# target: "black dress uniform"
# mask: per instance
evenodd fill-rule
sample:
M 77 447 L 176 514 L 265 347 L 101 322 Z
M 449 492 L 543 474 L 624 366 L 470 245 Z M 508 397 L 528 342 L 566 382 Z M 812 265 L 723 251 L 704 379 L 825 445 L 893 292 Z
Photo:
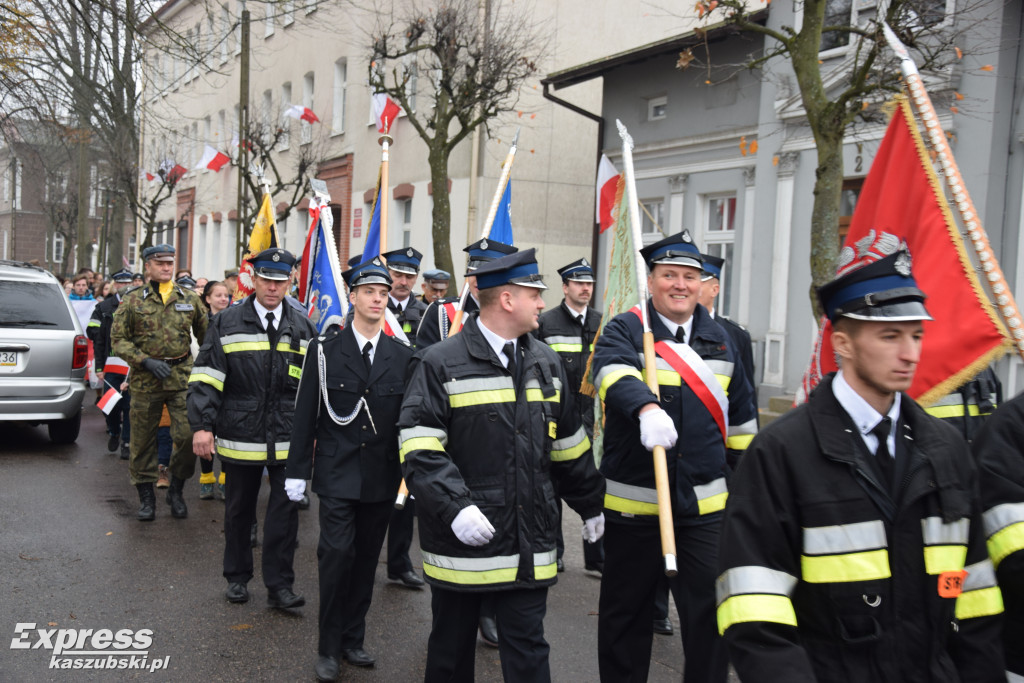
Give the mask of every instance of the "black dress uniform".
M 86 332 L 93 343 L 95 370 L 104 372 L 105 392 L 109 387 L 121 392 L 121 386 L 128 374 L 128 364 L 112 353 L 111 346 L 111 331 L 114 315 L 121 301 L 124 291 L 114 292 L 95 306 Z M 130 432 L 129 410 L 130 396 L 127 390 L 122 393 L 122 398 L 105 417 L 109 437 L 108 450 L 114 451 L 119 442 L 121 445 L 121 458 L 127 460 L 129 453 L 128 447 Z M 110 277 L 115 284 L 130 284 L 132 280 L 132 273 L 126 270 L 120 270 Z
M 717 584 L 718 626 L 728 643 L 731 659 L 743 683 L 786 681 L 847 681 L 851 683 L 902 683 L 1006 680 L 998 636 L 1002 603 L 985 547 L 977 472 L 964 443 L 949 426 L 927 415 L 908 395 L 895 392 L 884 416 L 841 373 L 823 380 L 807 403 L 773 423 L 754 439 L 733 478 L 722 533 L 720 575 Z M 905 325 L 890 336 L 914 334 L 904 323 L 930 319 L 910 270 L 910 255 L 901 250 L 879 260 L 872 254 L 818 291 L 824 309 L 833 323 L 840 317 Z M 853 378 L 868 362 L 858 355 L 858 339 L 877 345 L 876 329 L 847 331 Z M 880 357 L 879 373 L 904 358 Z
M 482 332 L 479 316 L 472 316 L 459 334 L 425 351 L 412 376 L 399 420 L 401 451 L 407 484 L 417 499 L 424 573 L 432 588 L 433 626 L 428 646 L 426 681 L 468 681 L 473 679 L 475 634 L 482 597 L 491 594 L 496 612 L 503 674 L 506 681 L 548 681 L 548 646 L 542 635 L 547 587 L 557 581 L 555 536 L 558 514 L 552 481 L 557 478 L 564 499 L 587 520 L 599 516 L 604 483 L 594 468 L 590 446 L 559 358 L 551 349 L 528 334 L 518 337 L 514 362 L 505 367 Z M 493 537 L 483 545 L 467 545 L 453 534 L 453 521 L 469 506 L 477 506 L 494 528 Z M 480 268 L 480 289 L 492 286 L 482 279 L 485 268 L 494 267 L 501 285 L 506 258 Z M 508 258 L 532 260 L 532 275 L 537 273 L 531 249 Z
M 972 447 L 979 469 L 985 535 L 990 558 L 994 567 L 1004 602 L 1005 614 L 1002 638 L 1006 657 L 1008 681 L 1024 681 L 1024 564 L 1024 395 L 1019 395 L 1000 407 L 982 428 L 973 443 Z
M 351 325 L 342 329 L 332 326 L 310 344 L 296 402 L 296 416 L 287 467 L 287 479 L 312 480 L 312 491 L 319 496 L 320 536 L 317 550 L 320 594 L 318 654 L 337 659 L 347 651 L 363 649 L 366 616 L 371 602 L 375 571 L 400 477 L 396 427 L 412 349 L 399 340 L 380 333 L 369 370 Z M 350 287 L 390 282 L 384 267 L 367 262 L 345 273 Z
M 606 324 L 597 342 L 592 366 L 600 396 L 605 402 L 604 456 L 600 468 L 607 480 L 605 554 L 599 609 L 599 658 L 602 681 L 645 680 L 649 669 L 657 586 L 663 573 L 652 453 L 642 445 L 637 412 L 646 404 L 659 404 L 672 419 L 679 439 L 667 453 L 668 478 L 679 560 L 678 575 L 669 581 L 679 611 L 685 659 L 685 679 L 701 681 L 724 681 L 727 674 L 726 650 L 714 627 L 714 589 L 720 521 L 727 495 L 727 450 L 745 450 L 756 429 L 751 387 L 738 368 L 724 330 L 711 319 L 706 309 L 698 304 L 691 315 L 692 326 L 686 344 L 696 353 L 707 376 L 693 387 L 658 353 L 659 401 L 643 381 L 643 329 L 638 310 L 621 314 Z M 652 270 L 661 263 L 701 269 L 699 252 L 684 231 L 641 250 Z M 677 340 L 648 301 L 651 328 L 656 342 Z M 698 392 L 725 391 L 720 408 L 725 425 L 720 426 Z
M 300 372 L 310 339 L 317 333 L 308 318 L 282 301 L 279 305 L 280 319 L 274 320 L 272 329 L 256 309 L 256 295 L 250 295 L 241 304 L 227 308 L 213 318 L 189 380 L 188 408 L 191 430 L 212 432 L 225 476 L 225 544 L 223 573 L 229 584 L 247 584 L 254 574 L 251 535 L 264 468 L 269 475 L 270 491 L 265 518 L 262 563 L 263 580 L 272 598 L 285 588 L 290 592 L 294 581 L 293 560 L 298 528 L 298 507 L 288 499 L 284 491 L 285 465 L 288 455 Z M 257 276 L 288 279 L 295 259 L 285 250 L 271 249 L 258 254 L 252 263 Z M 244 591 L 227 599 L 239 603 L 248 598 Z M 280 276 L 270 273 L 264 262 L 273 263 Z M 266 252 L 274 252 L 279 261 L 267 261 Z

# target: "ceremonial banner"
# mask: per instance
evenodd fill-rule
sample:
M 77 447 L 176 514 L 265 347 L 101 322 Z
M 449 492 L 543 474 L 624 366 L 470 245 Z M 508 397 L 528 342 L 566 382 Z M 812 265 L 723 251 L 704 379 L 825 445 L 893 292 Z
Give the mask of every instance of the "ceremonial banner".
M 965 383 L 1012 345 L 1008 333 L 982 290 L 906 99 L 901 97 L 862 189 L 841 254 L 839 270 L 870 252 L 879 257 L 892 253 L 903 240 L 911 252 L 915 280 L 928 297 L 925 305 L 935 321 L 925 321 L 921 358 L 909 395 L 926 406 Z M 808 370 L 804 377 L 800 399 L 805 399 L 825 375 L 838 369 L 831 343 L 831 324 L 824 318 Z
M 250 295 L 253 291 L 253 271 L 251 263 L 251 259 L 263 250 L 278 246 L 276 230 L 275 212 L 270 194 L 264 194 L 263 199 L 250 236 L 247 251 L 240 266 L 236 289 L 234 294 L 233 301 L 238 301 Z
M 495 241 L 510 245 L 513 245 L 513 234 L 511 218 L 511 179 L 507 183 L 496 213 L 488 238 Z
M 347 302 L 343 289 L 340 285 L 341 277 L 333 238 L 324 225 L 323 215 L 329 211 L 321 211 L 315 227 L 316 233 L 309 252 L 311 276 L 307 295 L 303 302 L 307 307 L 309 317 L 320 333 L 331 324 L 344 325 L 347 309 Z
M 386 245 L 380 244 L 381 224 L 381 176 L 379 172 L 375 193 L 370 223 L 367 233 L 367 236 L 362 253 L 365 259 L 369 259 L 380 254 L 382 251 L 386 251 Z

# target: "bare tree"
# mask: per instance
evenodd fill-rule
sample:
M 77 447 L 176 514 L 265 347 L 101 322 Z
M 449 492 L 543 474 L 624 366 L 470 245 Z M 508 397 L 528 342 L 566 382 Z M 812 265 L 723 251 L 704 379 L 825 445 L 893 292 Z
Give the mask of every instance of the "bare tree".
M 433 193 L 432 226 L 434 261 L 440 268 L 453 271 L 450 241 L 451 209 L 447 189 L 449 159 L 453 150 L 478 126 L 488 127 L 488 123 L 503 113 L 514 110 L 522 84 L 537 71 L 537 62 L 544 50 L 541 33 L 528 18 L 526 7 L 506 8 L 496 1 L 487 3 L 488 11 L 481 14 L 479 3 L 474 0 L 433 1 L 421 4 L 413 3 L 403 15 L 373 29 L 368 82 L 373 91 L 388 94 L 402 107 L 410 123 L 427 146 Z
M 880 22 L 884 20 L 913 52 L 922 74 L 930 74 L 945 83 L 949 67 L 957 58 L 954 46 L 956 35 L 946 17 L 946 0 L 891 0 L 883 5 L 884 15 L 878 15 L 873 7 L 859 11 L 854 24 L 851 1 L 803 0 L 801 26 L 772 27 L 764 24 L 744 0 L 700 0 L 697 4 L 698 14 L 731 23 L 742 30 L 766 37 L 764 52 L 751 60 L 747 66 L 758 68 L 780 59 L 789 60 L 818 153 L 812 213 L 810 263 L 812 278 L 810 297 L 812 309 L 818 310 L 814 289 L 833 278 L 838 255 L 840 206 L 843 183 L 843 143 L 849 128 L 859 122 L 878 122 L 883 120 L 880 104 L 889 94 L 901 90 L 899 63 L 886 46 Z M 823 63 L 822 52 L 846 45 L 842 56 Z M 691 66 L 690 55 L 682 55 L 679 68 Z M 827 82 L 839 69 L 843 76 L 838 84 Z

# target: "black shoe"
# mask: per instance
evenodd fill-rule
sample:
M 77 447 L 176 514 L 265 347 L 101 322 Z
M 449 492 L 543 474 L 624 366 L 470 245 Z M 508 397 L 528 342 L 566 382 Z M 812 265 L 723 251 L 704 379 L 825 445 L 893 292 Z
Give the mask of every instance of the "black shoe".
M 251 547 L 254 548 L 259 547 L 260 543 L 258 537 L 258 525 L 256 521 L 253 521 L 250 532 L 250 539 Z
M 672 635 L 674 631 L 673 626 L 669 618 L 667 617 L 663 619 L 655 619 L 653 622 L 653 631 L 658 634 L 667 635 Z
M 406 587 L 414 589 L 421 589 L 424 585 L 424 580 L 419 577 L 416 573 L 410 570 L 399 574 L 388 574 L 388 579 L 391 581 L 395 581 L 399 582 Z
M 298 501 L 297 506 L 299 510 L 309 510 L 311 502 L 308 493 L 304 493 L 300 501 Z
M 108 438 L 107 447 L 107 451 L 112 453 L 118 451 L 118 446 L 120 442 L 120 435 L 110 435 Z
M 172 473 L 166 499 L 167 503 L 170 507 L 172 517 L 179 519 L 187 518 L 188 514 L 188 510 L 183 497 L 183 492 L 184 480 L 177 478 Z
M 498 637 L 496 621 L 494 617 L 481 616 L 479 620 L 479 633 L 482 641 L 486 644 L 492 647 L 498 647 Z
M 232 603 L 244 603 L 249 601 L 249 593 L 246 584 L 237 582 L 231 582 L 225 594 L 226 599 Z
M 120 450 L 120 460 L 128 460 L 130 456 L 130 449 L 129 444 L 126 443 L 121 445 Z
M 342 650 L 342 655 L 343 659 L 354 666 L 365 667 L 373 667 L 376 660 L 372 657 L 361 648 L 350 649 Z
M 339 666 L 336 658 L 330 656 L 320 655 L 315 666 L 315 674 L 318 681 L 329 682 L 336 681 L 339 676 Z
M 138 484 L 136 486 L 138 491 L 140 500 L 140 506 L 137 512 L 137 519 L 140 521 L 153 521 L 155 518 L 155 491 L 152 483 Z
M 305 605 L 305 599 L 302 595 L 297 595 L 289 588 L 280 588 L 280 589 L 269 591 L 267 601 L 272 607 L 279 608 L 293 608 Z
M 587 563 L 585 566 L 585 570 L 595 572 L 599 574 L 603 574 L 603 562 L 595 562 L 591 563 Z
M 557 572 L 561 573 L 565 572 L 565 565 L 563 560 L 559 558 L 559 559 L 556 560 L 556 564 Z

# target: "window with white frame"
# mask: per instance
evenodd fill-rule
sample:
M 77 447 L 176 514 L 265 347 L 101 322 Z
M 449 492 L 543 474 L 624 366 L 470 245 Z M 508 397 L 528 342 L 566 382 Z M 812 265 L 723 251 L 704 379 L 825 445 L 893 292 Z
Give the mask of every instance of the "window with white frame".
M 137 258 L 137 239 L 135 235 L 131 235 L 128 240 L 127 253 L 126 258 L 133 268 Z
M 716 312 L 727 316 L 731 314 L 734 298 L 734 290 L 729 268 L 733 263 L 735 239 L 736 197 L 735 193 L 708 195 L 703 196 L 703 211 L 705 222 L 703 229 L 704 253 L 724 259 L 726 262 L 722 269 L 722 275 L 720 279 L 720 292 L 715 304 Z
M 303 96 L 302 105 L 312 110 L 313 108 L 315 78 L 313 72 L 307 72 L 303 78 Z M 312 138 L 312 127 L 310 123 L 306 121 L 301 121 L 300 125 L 302 145 L 311 142 Z
M 282 25 L 285 27 L 289 26 L 294 23 L 294 0 L 285 0 L 282 4 Z
M 332 134 L 340 134 L 344 132 L 347 83 L 347 60 L 343 58 L 336 61 L 334 67 L 334 86 L 332 120 Z
M 207 70 L 213 69 L 213 53 L 216 47 L 217 41 L 217 21 L 216 14 L 211 12 L 207 17 L 207 33 L 206 44 L 203 48 L 203 59 Z
M 290 134 L 292 126 L 292 119 L 289 117 L 285 117 L 282 112 L 280 124 L 282 128 L 282 133 L 279 145 L 279 150 L 287 150 L 290 146 Z M 291 104 L 292 100 L 292 87 L 290 81 L 281 85 L 281 98 L 282 108 Z
M 667 96 L 661 96 L 651 97 L 647 99 L 647 120 L 652 121 L 661 120 L 667 118 Z
M 657 198 L 655 199 L 645 199 L 641 200 L 642 209 L 641 214 L 642 232 L 645 234 L 663 234 L 662 226 L 664 222 L 664 198 Z
M 418 86 L 418 65 L 416 58 L 418 53 L 414 53 L 407 56 L 405 60 L 404 66 L 407 78 L 407 81 L 405 90 L 409 107 L 409 112 L 416 113 L 416 98 Z
M 12 174 L 10 162 L 3 168 L 2 181 L 2 193 L 0 197 L 4 203 L 9 202 L 11 197 L 12 179 Z
M 65 237 L 60 233 L 54 233 L 52 244 L 52 262 L 57 263 L 63 263 L 65 247 Z
M 267 4 L 265 7 L 265 38 L 272 36 L 275 30 L 275 15 L 274 13 L 275 9 L 273 5 Z
M 220 59 L 222 64 L 228 59 L 230 48 L 229 42 L 230 42 L 231 13 L 226 4 L 221 4 L 221 26 Z
M 318 4 L 318 0 L 301 0 L 304 4 L 306 15 L 310 14 L 316 10 Z
M 408 225 L 412 223 L 412 201 L 414 201 L 410 198 L 403 201 L 403 224 Z
M 24 169 L 23 164 L 16 159 L 12 162 L 13 182 L 13 209 L 18 210 L 22 210 L 22 184 Z
M 236 55 L 240 55 L 241 51 L 242 37 L 242 14 L 245 8 L 243 3 L 238 3 L 236 10 L 236 25 L 235 30 L 234 53 Z
M 198 53 L 196 59 L 189 60 L 192 61 L 190 73 L 193 80 L 199 76 L 203 50 L 203 42 L 202 23 L 201 21 L 195 26 L 194 42 L 191 44 L 195 46 Z
M 263 92 L 262 110 L 260 113 L 260 118 L 264 129 L 263 134 L 265 139 L 269 140 L 273 134 L 272 126 L 276 124 L 276 113 L 273 108 L 272 91 L 268 89 Z

